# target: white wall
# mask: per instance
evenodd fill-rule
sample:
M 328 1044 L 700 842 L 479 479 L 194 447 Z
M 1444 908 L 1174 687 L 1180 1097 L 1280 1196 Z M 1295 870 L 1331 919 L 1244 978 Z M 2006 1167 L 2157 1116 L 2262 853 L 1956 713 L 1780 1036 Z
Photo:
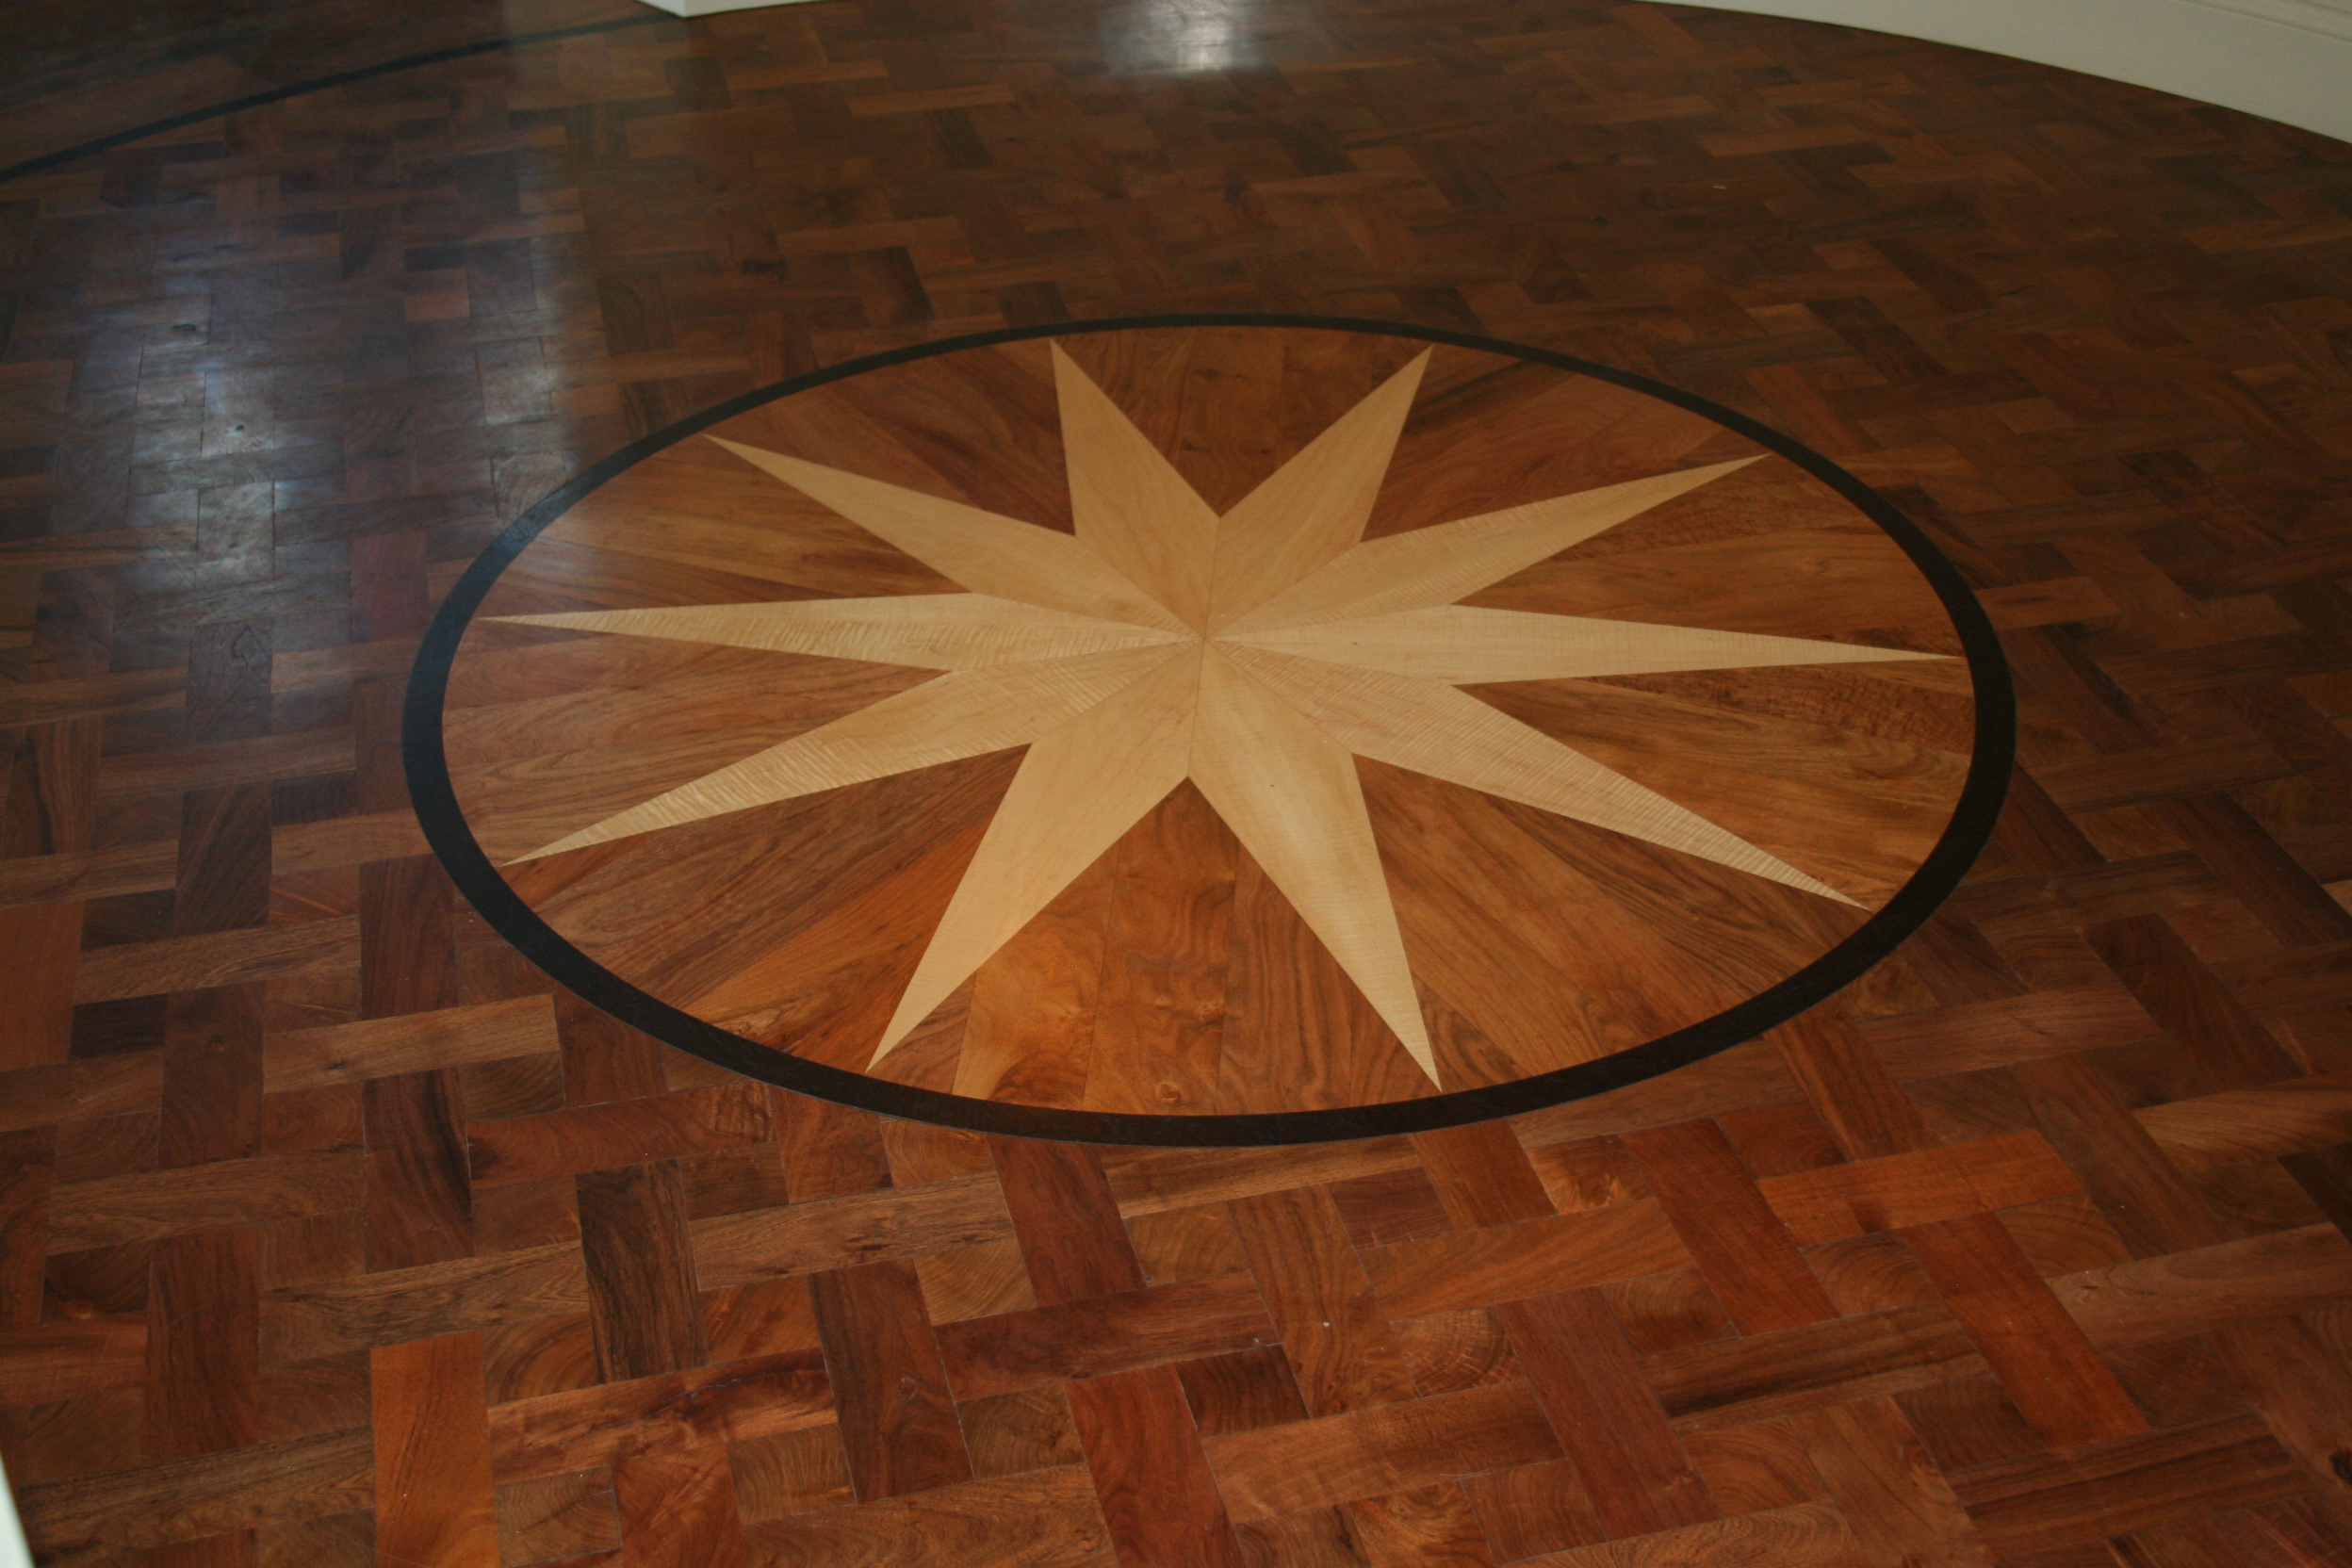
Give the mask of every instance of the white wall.
M 2352 141 L 2352 0 L 1746 0 L 1720 5 L 1714 0 L 1677 2 L 1851 25 L 2010 56 L 2141 85 L 2245 111 Z

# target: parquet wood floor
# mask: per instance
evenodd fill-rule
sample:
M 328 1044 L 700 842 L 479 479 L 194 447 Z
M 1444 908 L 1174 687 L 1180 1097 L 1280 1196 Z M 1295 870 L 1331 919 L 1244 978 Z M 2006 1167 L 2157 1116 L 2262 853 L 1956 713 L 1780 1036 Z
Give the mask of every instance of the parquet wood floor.
M 1281 1568 L 1719 1563 L 2192 1568 L 2352 1561 L 2352 148 L 2136 90 L 1923 44 L 1721 12 L 1511 0 L 1168 9 L 872 0 L 665 24 L 383 77 L 127 146 L 0 192 L 8 328 L 0 364 L 0 723 L 12 727 L 1 847 L 1 1440 L 32 1536 L 51 1560 L 115 1564 L 1281 1564 Z M 2023 763 L 1996 845 L 1943 915 L 1842 1001 L 1692 1070 L 1502 1124 L 1285 1151 L 1126 1151 L 983 1139 L 840 1110 L 729 1078 L 552 992 L 456 902 L 407 816 L 395 737 L 400 682 L 432 600 L 495 528 L 588 461 L 723 396 L 883 346 L 1057 317 L 1248 307 L 1429 321 L 1620 364 L 1755 414 L 1838 458 L 1933 531 L 2001 619 L 2024 701 Z

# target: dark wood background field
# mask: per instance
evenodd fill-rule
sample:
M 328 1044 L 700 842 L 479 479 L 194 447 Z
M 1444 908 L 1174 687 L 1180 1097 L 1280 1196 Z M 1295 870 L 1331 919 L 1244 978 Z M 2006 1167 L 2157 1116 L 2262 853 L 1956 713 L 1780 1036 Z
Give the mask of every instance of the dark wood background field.
M 0 719 L 11 746 L 0 841 L 1 1444 L 34 1540 L 53 1560 L 152 1565 L 903 1564 L 1484 1568 L 1712 1562 L 2236 1568 L 2352 1560 L 2352 148 L 2234 114 L 2007 59 L 1728 12 L 1531 0 L 1184 8 L 873 0 L 660 23 L 384 75 L 151 138 L 0 188 Z M 2024 695 L 2023 763 L 1997 844 L 1949 909 L 1850 1000 L 1706 1065 L 1613 1096 L 1443 1135 L 1282 1151 L 1135 1152 L 980 1140 L 774 1094 L 642 1038 L 559 994 L 456 903 L 406 813 L 394 727 L 408 659 L 435 596 L 500 524 L 591 459 L 734 392 L 901 342 L 1065 317 L 1227 309 L 1328 312 L 1480 331 L 1629 368 L 1756 414 L 1837 458 L 1930 529 L 1997 609 Z M 489 34 L 493 7 L 429 6 L 411 24 L 321 0 L 283 10 L 153 5 L 135 26 L 40 5 L 0 143 L 21 157 L 302 76 Z

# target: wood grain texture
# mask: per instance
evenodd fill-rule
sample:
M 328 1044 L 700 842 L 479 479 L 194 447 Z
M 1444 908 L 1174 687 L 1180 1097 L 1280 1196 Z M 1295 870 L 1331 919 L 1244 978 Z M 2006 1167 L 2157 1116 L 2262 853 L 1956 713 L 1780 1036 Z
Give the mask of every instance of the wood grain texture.
M 1507 1302 L 1496 1312 L 1556 1432 L 1566 1448 L 1599 1521 L 1609 1536 L 1638 1536 L 1702 1522 L 1717 1512 L 1707 1488 L 1686 1457 L 1617 1322 L 1596 1291 L 1587 1290 Z
M 1379 851 L 1367 822 L 1354 763 L 1347 748 L 1214 647 L 1205 653 L 1192 756 L 1193 776 L 1209 800 L 1433 1083 L 1439 1076 L 1394 913 L 1385 896 Z
M 1111 1540 L 1121 1563 L 1154 1568 L 1232 1568 L 1243 1560 L 1173 1371 L 1156 1368 L 1073 1381 L 1069 1386 L 1072 1413 Z
M 1621 390 L 1461 350 L 1399 364 L 1376 337 L 1278 333 L 1258 357 L 1291 367 L 1278 378 L 1207 368 L 1232 334 L 1171 328 L 1124 350 L 1079 338 L 976 351 L 740 415 L 720 439 L 788 487 L 761 493 L 700 445 L 662 451 L 616 487 L 646 506 L 642 538 L 602 499 L 531 544 L 491 596 L 499 613 L 476 624 L 450 680 L 473 701 L 449 721 L 468 813 L 527 898 L 600 959 L 733 1029 L 901 1081 L 1102 1110 L 1264 1109 L 1359 1084 L 1395 1099 L 1562 1066 L 1522 1037 L 1488 1041 L 1505 986 L 1415 971 L 1390 904 L 1418 897 L 1423 923 L 1463 921 L 1414 883 L 1445 882 L 1461 849 L 1431 821 L 1414 845 L 1367 823 L 1350 756 L 1441 777 L 1665 850 L 1578 891 L 1568 908 L 1692 905 L 1756 875 L 1844 905 L 1886 894 L 1927 848 L 1957 785 L 1967 727 L 1919 718 L 1896 742 L 1872 714 L 1965 699 L 1961 672 L 1844 688 L 1798 713 L 1766 701 L 1773 669 L 1938 665 L 1956 645 L 1899 552 L 1832 492 L 1753 455 L 1686 467 L 1697 435 L 1689 416 L 1632 419 Z M 1176 826 L 1163 803 L 1189 776 L 1211 813 L 1160 854 L 1207 866 L 1235 839 L 1420 1070 L 1405 1075 L 1387 1042 L 1351 1029 L 1236 1052 L 1162 1027 L 1161 988 L 1208 1011 L 1283 924 L 1272 912 L 1231 945 L 1153 960 L 1197 972 L 1129 990 L 1115 935 L 1089 990 L 1076 941 L 1085 920 L 1135 923 L 1142 890 L 1102 902 L 1131 833 Z M 812 866 L 779 861 L 771 805 L 871 784 L 824 854 L 892 865 L 948 807 L 939 764 L 995 751 L 1019 757 L 1015 776 L 932 926 L 910 909 L 904 928 L 922 955 L 894 996 L 902 958 L 812 948 L 760 953 L 751 900 L 681 929 L 680 911 L 711 902 L 689 860 L 823 890 Z M 1752 588 L 1693 577 L 1641 619 L 1562 616 L 1517 577 L 1547 557 L 1616 535 L 1647 540 L 1678 504 L 1738 505 L 1761 482 L 1805 543 L 1857 583 L 1874 571 L 1912 624 L 1811 639 L 1767 630 Z M 1481 438 L 1449 411 L 1478 377 L 1504 382 L 1483 413 L 1619 432 L 1613 482 L 1363 540 L 1392 465 L 1424 503 L 1449 445 Z M 1219 479 L 1224 521 L 1187 475 L 1210 473 L 1175 432 L 1222 400 L 1225 439 L 1272 420 L 1298 438 Z M 1817 914 L 1783 936 L 1759 923 L 1734 937 L 1765 984 L 1796 966 L 1825 927 Z M 1773 782 L 1735 831 L 1696 755 L 1763 768 Z M 1623 973 L 1605 1005 L 1658 1033 L 1701 1015 L 1696 996 L 1658 1012 Z M 1037 1015 L 1072 1017 L 1031 1044 L 1006 1024 L 1021 985 L 1054 993 Z M 858 699 L 841 663 L 945 673 Z M 1469 1014 L 1441 1060 L 1414 981 Z M 890 1014 L 862 1064 L 864 1021 L 820 993 L 846 986 Z M 1676 702 L 1654 683 L 1694 669 L 1723 678 L 1697 702 Z M 987 419 L 1008 472 L 991 477 L 970 447 L 969 423 Z M 839 552 L 864 515 L 906 554 Z M 1158 359 L 1202 367 L 1193 381 L 1137 381 L 1134 367 Z M 674 548 L 679 508 L 706 521 L 700 553 Z M 999 499 L 1035 521 L 945 499 L 942 491 Z M 913 592 L 928 564 L 972 593 Z M 583 849 L 644 837 L 615 859 L 574 860 Z M 1462 684 L 1538 697 L 1514 711 Z M 1516 595 L 1513 609 L 1450 602 L 1488 591 Z M 727 649 L 797 665 L 727 664 Z M 1138 625 L 1129 590 L 1163 606 Z M 1267 1071 L 1269 1047 L 1307 1071 Z M 923 1055 L 890 1058 L 921 1028 Z M 1540 831 L 1544 858 L 1576 853 Z
M 1359 543 L 1428 361 L 1427 351 L 1398 369 L 1218 519 L 1208 629 L 1235 629 L 1250 612 L 1265 611 L 1273 599 Z
M 482 1344 L 479 1334 L 462 1333 L 380 1348 L 369 1354 L 369 1379 L 377 1474 L 376 1550 L 385 1559 L 493 1568 L 498 1560 L 486 1415 L 481 1375 Z
M 2068 1322 L 2051 1310 L 2056 1304 L 2016 1243 L 1996 1220 L 1973 1216 L 1910 1229 L 1904 1238 L 1978 1345 L 2026 1418 L 2057 1449 L 2145 1431 L 2147 1419 Z
M 1828 1297 L 1741 1166 L 1726 1137 L 1714 1122 L 1698 1122 L 1636 1132 L 1626 1137 L 1650 1184 L 1735 1323 L 1751 1334 L 1837 1316 Z
M 925 1490 L 971 1478 L 970 1464 L 915 1271 L 906 1263 L 887 1262 L 819 1274 L 811 1281 L 818 1326 L 824 1338 L 851 1478 L 862 1501 Z
M 772 1562 L 1116 1564 L 1071 1380 L 1152 1380 L 1122 1458 L 1200 1449 L 1239 1559 L 1282 1568 L 1721 1561 L 2309 1568 L 2352 1558 L 2343 1504 L 2347 986 L 2345 399 L 2342 147 L 2140 90 L 1896 38 L 1731 12 L 1498 3 L 1410 13 L 1302 3 L 1214 47 L 1184 27 L 986 2 L 971 8 L 776 7 L 443 60 L 139 139 L 9 186 L 0 400 L 0 1450 L 43 1560 L 335 1564 L 407 1558 L 596 1564 L 696 1557 Z M 1095 1152 L 1146 1284 L 1088 1296 L 1118 1251 L 1100 1191 L 1029 1258 L 987 1148 L 761 1091 L 762 1119 L 706 1069 L 552 990 L 434 883 L 400 783 L 399 690 L 430 607 L 500 526 L 605 453 L 727 397 L 879 350 L 1055 317 L 1220 309 L 1324 312 L 1480 331 L 1650 374 L 1799 434 L 1919 523 L 1987 600 L 2021 686 L 2021 764 L 1997 841 L 1945 914 L 1827 1009 L 1681 1072 L 1488 1129 L 1282 1149 Z M 1422 1072 L 1263 867 L 1169 804 L 1103 864 L 1086 941 L 1057 905 L 902 1051 L 1068 1103 L 1177 1079 L 1220 1111 L 1409 1098 Z M 1440 1071 L 1527 1071 L 1713 1009 L 1837 941 L 1861 910 L 1360 761 L 1373 819 L 1460 826 L 1385 860 Z M 515 871 L 568 930 L 795 1038 L 868 1055 L 890 1013 L 844 1004 L 909 974 L 1021 754 L 751 811 L 767 858 L 677 828 L 678 863 L 607 843 Z M 1869 905 L 1915 864 L 1972 736 L 1948 657 L 1492 683 L 1468 692 Z M 449 740 L 486 847 L 517 856 L 936 677 L 934 670 L 518 625 L 483 626 L 452 687 Z M 1478 589 L 1466 607 L 1949 656 L 1901 563 L 1785 463 L 1728 470 Z M 711 442 L 692 440 L 624 473 L 548 530 L 485 613 L 554 616 L 972 592 Z M 0 125 L 29 150 L 498 29 L 621 15 L 601 0 L 415 0 L 396 22 L 339 0 L 122 16 L 26 0 Z M 1454 523 L 1754 458 L 1684 409 L 1442 345 L 1430 351 L 1358 547 L 1431 542 Z M 1073 504 L 1048 341 L 833 383 L 717 433 L 1113 551 Z M 1213 513 L 1228 513 L 1426 345 L 1212 332 L 1062 337 L 1066 352 Z M 809 1281 L 902 1261 L 949 1385 L 907 1462 L 956 1427 L 974 1478 L 858 1501 Z M 1616 1473 L 1560 1439 L 1501 1316 L 1557 1294 L 1598 1298 L 1627 1348 L 1594 1392 L 1654 1395 L 1671 1436 Z M 1411 1396 L 1311 1415 L 1285 1332 L 1353 1258 Z M 1090 1075 L 1114 890 L 1208 888 L 1118 967 L 1169 1070 Z M 1712 1120 L 1733 1156 L 1666 1206 L 1625 1137 Z M 1832 1315 L 1743 1332 L 1740 1270 L 1790 1247 Z M 1597 1511 L 1648 1508 L 1676 1446 L 1723 1517 L 1609 1540 Z M 1578 881 L 1639 897 L 1599 942 L 1538 918 Z M 1227 1204 L 1317 1217 L 1263 1275 Z M 918 824 L 904 857 L 852 877 L 874 820 Z M 707 893 L 650 930 L 616 922 L 681 876 Z M 1958 1226 L 1956 1287 L 1906 1237 Z M 700 911 L 725 903 L 775 939 L 729 944 Z M 1576 963 L 1574 989 L 1523 1002 L 1515 979 Z M 2123 1416 L 2095 1365 L 2150 1427 L 2052 1447 Z M 1642 972 L 1631 1004 L 1586 988 Z

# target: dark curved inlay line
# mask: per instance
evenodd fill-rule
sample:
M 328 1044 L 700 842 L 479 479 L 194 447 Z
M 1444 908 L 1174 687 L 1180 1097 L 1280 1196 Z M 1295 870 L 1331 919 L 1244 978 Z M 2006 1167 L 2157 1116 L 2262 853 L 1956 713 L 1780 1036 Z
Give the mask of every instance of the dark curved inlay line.
M 1824 1000 L 1894 952 L 1952 892 L 1989 838 L 2005 798 L 2015 754 L 2015 697 L 1997 633 L 1959 571 L 1915 524 L 1837 464 L 1754 418 L 1625 370 L 1533 348 L 1419 325 L 1313 316 L 1214 313 L 1125 318 L 1010 328 L 888 351 L 738 396 L 615 451 L 560 487 L 506 529 L 452 587 L 425 633 L 409 684 L 402 724 L 404 762 L 414 808 L 429 842 L 458 887 L 489 923 L 561 985 L 640 1030 L 729 1070 L 802 1093 L 898 1118 L 1008 1135 L 1125 1145 L 1252 1146 L 1320 1142 L 1413 1133 L 1525 1113 L 1637 1083 L 1745 1042 Z M 481 849 L 458 807 L 441 736 L 447 681 L 465 630 L 491 586 L 538 533 L 604 482 L 659 450 L 760 404 L 874 369 L 969 349 L 1078 333 L 1221 326 L 1340 331 L 1400 336 L 1511 356 L 1624 386 L 1698 414 L 1794 462 L 1869 516 L 1900 546 L 1934 588 L 1959 636 L 1973 682 L 1975 739 L 1968 773 L 1945 832 L 1907 882 L 1864 924 L 1805 968 L 1723 1012 L 1610 1056 L 1506 1084 L 1345 1109 L 1235 1115 L 1164 1116 L 1065 1110 L 984 1101 L 887 1082 L 762 1047 L 662 1001 L 607 971 L 562 937 L 517 895 Z
M 516 49 L 546 41 L 663 23 L 681 24 L 688 19 L 663 13 L 626 18 L 447 47 L 269 90 L 200 109 L 180 113 L 0 169 L 0 185 L 135 141 L 198 122 L 380 76 L 478 55 Z

